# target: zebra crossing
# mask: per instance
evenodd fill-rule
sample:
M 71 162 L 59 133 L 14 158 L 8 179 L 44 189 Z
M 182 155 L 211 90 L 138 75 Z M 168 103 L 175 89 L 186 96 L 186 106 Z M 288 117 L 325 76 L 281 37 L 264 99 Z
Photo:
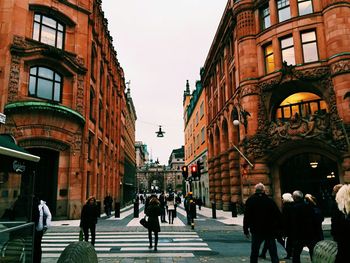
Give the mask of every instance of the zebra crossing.
M 117 232 L 97 232 L 96 239 L 95 248 L 98 258 L 131 257 L 135 258 L 140 257 L 194 257 L 194 253 L 198 251 L 209 251 L 211 250 L 203 239 L 199 237 L 197 233 L 192 231 L 163 231 L 159 233 L 158 250 L 157 253 L 148 248 L 148 232 L 144 231 L 132 232 Z M 42 242 L 43 257 L 50 258 L 58 258 L 66 246 L 73 242 L 78 242 L 78 233 L 58 233 L 52 232 L 44 235 Z

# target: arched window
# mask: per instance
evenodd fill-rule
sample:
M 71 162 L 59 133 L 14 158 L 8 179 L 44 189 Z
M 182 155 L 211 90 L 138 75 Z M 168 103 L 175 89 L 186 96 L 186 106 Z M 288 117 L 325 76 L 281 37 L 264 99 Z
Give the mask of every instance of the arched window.
M 33 39 L 38 41 L 55 47 L 63 50 L 64 36 L 65 27 L 54 19 L 41 14 L 35 14 L 34 19 Z
M 294 117 L 299 116 L 297 117 L 307 118 L 311 115 L 318 113 L 319 114 L 323 114 L 328 111 L 326 102 L 321 98 L 317 95 L 312 93 L 306 92 L 300 92 L 291 95 L 282 101 L 282 102 L 279 106 L 276 111 L 276 119 L 284 120 L 288 120 Z
M 61 102 L 62 84 L 62 79 L 61 75 L 54 71 L 48 68 L 35 66 L 36 67 L 31 67 L 30 71 L 29 90 L 29 96 L 36 97 L 53 101 L 57 102 Z

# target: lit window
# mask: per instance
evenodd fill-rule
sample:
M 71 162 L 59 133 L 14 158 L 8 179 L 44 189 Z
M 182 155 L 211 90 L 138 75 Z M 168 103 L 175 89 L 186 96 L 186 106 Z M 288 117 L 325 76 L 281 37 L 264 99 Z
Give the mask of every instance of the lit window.
M 265 46 L 264 50 L 265 64 L 266 73 L 270 73 L 274 71 L 275 69 L 274 55 L 273 52 L 272 44 L 268 44 L 270 45 Z
M 295 93 L 283 100 L 279 106 L 276 111 L 276 118 L 283 121 L 290 120 L 288 119 L 299 117 L 307 119 L 314 114 L 323 114 L 328 112 L 327 105 L 325 101 L 317 95 L 312 93 L 306 92 L 298 92 L 300 93 Z
M 53 101 L 60 102 L 61 100 L 62 78 L 59 74 L 52 70 L 48 68 L 42 67 L 33 67 L 30 69 L 29 92 L 29 96 L 36 97 Z
M 318 61 L 318 51 L 317 46 L 316 35 L 315 31 L 310 32 L 302 33 L 301 36 L 303 52 L 304 61 L 305 63 L 309 62 Z
M 277 0 L 277 4 L 278 12 L 279 22 L 282 22 L 291 18 L 291 16 L 289 0 Z
M 289 38 L 282 39 L 281 42 L 282 60 L 283 61 L 287 62 L 287 65 L 295 65 L 295 58 L 294 49 L 293 38 L 291 37 L 287 37 Z
M 312 4 L 312 0 L 298 0 L 298 6 L 299 14 L 300 16 L 312 13 L 313 11 Z
M 264 6 L 260 11 L 261 19 L 261 26 L 262 30 L 264 30 L 269 27 L 271 26 L 270 15 L 269 6 L 268 5 Z
M 53 19 L 40 14 L 35 14 L 34 19 L 33 39 L 60 49 L 63 49 L 64 33 L 64 26 Z

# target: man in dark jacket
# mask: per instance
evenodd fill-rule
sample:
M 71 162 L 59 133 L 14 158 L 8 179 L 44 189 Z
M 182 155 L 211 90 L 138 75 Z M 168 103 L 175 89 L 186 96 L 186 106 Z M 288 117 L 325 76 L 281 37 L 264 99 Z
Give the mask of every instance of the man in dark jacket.
M 265 194 L 265 187 L 261 182 L 255 186 L 255 194 L 248 198 L 245 205 L 245 210 L 243 224 L 244 234 L 249 238 L 251 233 L 252 240 L 250 262 L 254 263 L 258 262 L 259 249 L 263 241 L 265 241 L 269 251 L 272 263 L 278 263 L 279 261 L 275 239 L 278 235 L 281 228 L 281 213 L 274 201 Z
M 304 196 L 302 192 L 298 190 L 293 192 L 294 204 L 291 210 L 291 235 L 294 242 L 292 260 L 293 263 L 300 263 L 300 256 L 302 252 L 304 246 L 308 247 L 311 259 L 313 254 L 313 250 L 318 240 L 315 234 L 315 217 L 314 212 L 311 206 L 307 205 L 304 200 Z

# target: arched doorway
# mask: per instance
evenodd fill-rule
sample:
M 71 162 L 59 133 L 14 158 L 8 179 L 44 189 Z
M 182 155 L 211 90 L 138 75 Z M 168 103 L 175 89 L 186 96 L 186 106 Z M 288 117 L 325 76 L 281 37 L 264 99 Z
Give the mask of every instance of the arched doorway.
M 57 215 L 56 214 L 57 192 L 58 174 L 59 152 L 53 150 L 41 148 L 29 148 L 28 151 L 33 154 L 40 157 L 35 176 L 34 193 L 38 195 L 43 200 L 47 203 L 53 216 Z
M 339 183 L 339 175 L 337 163 L 324 155 L 317 153 L 307 152 L 309 153 L 299 153 L 285 160 L 280 167 L 280 176 L 281 192 L 282 194 L 287 192 L 291 193 L 296 190 L 301 190 L 304 194 L 309 193 L 316 197 L 322 210 L 325 215 L 329 215 L 331 211 L 332 193 L 333 186 Z

